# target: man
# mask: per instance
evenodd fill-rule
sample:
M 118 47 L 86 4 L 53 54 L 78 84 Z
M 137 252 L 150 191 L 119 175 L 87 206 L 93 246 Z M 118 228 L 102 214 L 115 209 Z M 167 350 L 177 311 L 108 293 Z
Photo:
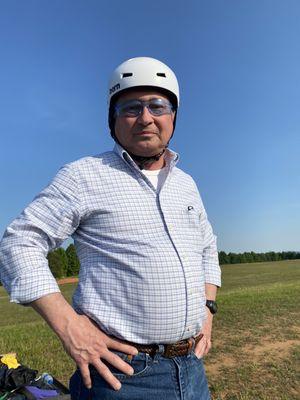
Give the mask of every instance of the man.
M 194 180 L 175 166 L 179 156 L 167 148 L 174 131 L 179 100 L 179 90 L 176 76 L 166 65 L 152 58 L 140 57 L 123 62 L 113 73 L 109 88 L 109 127 L 116 144 L 113 151 L 75 161 L 62 168 L 54 179 L 6 230 L 0 249 L 0 265 L 1 279 L 13 302 L 30 305 L 41 314 L 61 340 L 66 351 L 74 360 L 78 367 L 70 382 L 72 399 L 156 399 L 158 395 L 163 399 L 210 399 L 202 359 L 211 348 L 211 333 L 217 286 L 220 286 L 220 272 L 215 239 Z M 48 252 L 58 246 L 71 234 L 74 240 L 81 266 L 78 285 L 73 298 L 73 308 L 66 302 L 49 270 L 46 257 Z

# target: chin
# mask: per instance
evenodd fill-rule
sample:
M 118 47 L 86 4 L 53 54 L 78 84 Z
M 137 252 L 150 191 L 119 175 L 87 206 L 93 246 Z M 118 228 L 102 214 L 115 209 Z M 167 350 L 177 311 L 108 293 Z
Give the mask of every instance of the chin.
M 133 151 L 131 151 L 135 154 L 142 156 L 153 156 L 159 153 L 163 150 L 164 146 L 154 146 L 149 143 L 144 143 L 143 145 L 139 146 L 135 146 Z

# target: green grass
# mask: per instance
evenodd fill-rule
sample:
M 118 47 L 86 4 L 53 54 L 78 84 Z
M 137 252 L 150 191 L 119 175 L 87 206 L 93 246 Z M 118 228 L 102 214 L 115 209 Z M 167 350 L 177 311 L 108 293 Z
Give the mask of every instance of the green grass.
M 222 267 L 223 285 L 218 294 L 218 301 L 220 312 L 215 316 L 213 334 L 213 348 L 205 360 L 210 385 L 214 400 L 285 400 L 300 399 L 300 393 L 300 336 L 300 260 L 282 262 L 230 265 Z
M 75 367 L 73 362 L 64 351 L 60 342 L 48 326 L 36 312 L 30 308 L 10 303 L 3 288 L 0 287 L 0 354 L 11 352 L 16 352 L 19 361 L 33 369 L 37 369 L 40 373 L 44 372 L 48 372 L 59 378 L 66 384 L 71 373 Z M 75 285 L 71 284 L 66 284 L 60 287 L 65 297 L 70 301 Z
M 295 400 L 300 398 L 300 337 L 300 260 L 278 262 L 226 265 L 222 267 L 223 285 L 218 294 L 219 311 L 214 320 L 213 339 L 213 348 L 205 360 L 208 378 L 213 400 Z M 17 352 L 18 359 L 23 363 L 42 372 L 48 371 L 66 383 L 74 368 L 73 362 L 65 353 L 59 341 L 40 317 L 30 308 L 9 303 L 8 298 L 4 290 L 0 286 L 0 354 L 11 351 Z M 75 285 L 67 284 L 60 286 L 64 295 L 70 301 Z

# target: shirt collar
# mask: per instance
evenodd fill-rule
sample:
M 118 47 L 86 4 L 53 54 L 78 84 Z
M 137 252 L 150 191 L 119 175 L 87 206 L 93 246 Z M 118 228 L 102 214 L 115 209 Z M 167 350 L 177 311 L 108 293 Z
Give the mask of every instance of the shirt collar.
M 139 170 L 139 169 L 137 165 L 128 153 L 122 146 L 117 143 L 115 143 L 115 145 L 113 149 L 113 151 L 121 157 L 125 162 L 130 164 Z M 179 160 L 179 154 L 168 148 L 167 148 L 165 152 L 164 156 L 166 163 L 170 170 L 176 165 Z

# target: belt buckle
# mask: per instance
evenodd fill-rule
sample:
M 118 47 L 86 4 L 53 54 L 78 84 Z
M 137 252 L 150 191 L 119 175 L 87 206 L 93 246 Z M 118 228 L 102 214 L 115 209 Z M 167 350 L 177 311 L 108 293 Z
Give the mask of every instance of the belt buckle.
M 176 352 L 176 344 L 182 344 L 186 343 L 187 345 L 186 351 L 185 355 L 189 354 L 194 350 L 195 346 L 195 339 L 196 338 L 192 337 L 191 338 L 184 340 L 175 344 L 169 344 L 165 345 L 165 350 L 163 354 L 165 358 L 171 358 L 176 357 L 176 354 L 173 353 Z
M 174 352 L 174 348 L 173 344 L 168 344 L 166 345 L 165 346 L 165 350 L 163 354 L 163 356 L 167 358 L 171 358 L 175 357 Z

